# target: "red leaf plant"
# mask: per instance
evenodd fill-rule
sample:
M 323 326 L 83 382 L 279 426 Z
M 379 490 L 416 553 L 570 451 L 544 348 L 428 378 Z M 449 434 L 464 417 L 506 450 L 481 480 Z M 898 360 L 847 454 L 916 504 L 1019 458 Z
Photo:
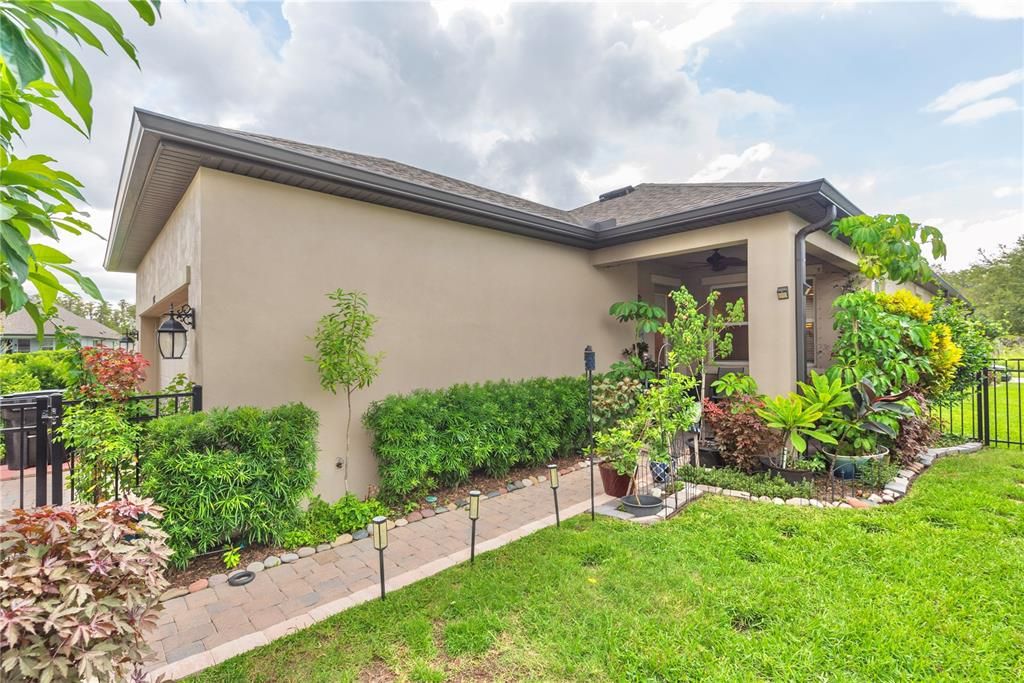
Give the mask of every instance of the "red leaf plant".
M 759 398 L 743 395 L 739 395 L 717 402 L 705 399 L 703 416 L 712 431 L 721 450 L 720 455 L 725 464 L 748 472 L 757 469 L 760 463 L 758 456 L 776 452 L 781 448 L 782 438 L 779 432 L 768 427 L 763 419 L 755 413 L 757 408 L 763 407 L 763 402 Z
M 121 681 L 145 679 L 143 663 L 150 652 L 144 640 L 144 632 L 154 628 L 161 605 L 157 599 L 168 586 L 164 573 L 170 551 L 156 522 L 162 511 L 150 501 L 130 496 L 124 500 L 107 502 L 96 506 L 82 504 L 17 511 L 0 529 L 0 679 L 54 681 L 79 680 Z
M 91 346 L 80 349 L 84 370 L 91 381 L 80 387 L 79 391 L 85 398 L 122 400 L 134 392 L 145 377 L 145 370 L 150 364 L 141 354 L 117 348 Z

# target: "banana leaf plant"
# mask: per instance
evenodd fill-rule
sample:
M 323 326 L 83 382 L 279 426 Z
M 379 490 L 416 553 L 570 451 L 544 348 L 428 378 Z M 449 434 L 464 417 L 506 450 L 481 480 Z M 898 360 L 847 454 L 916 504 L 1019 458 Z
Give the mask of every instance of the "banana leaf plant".
M 806 402 L 798 395 L 791 393 L 786 396 L 779 396 L 765 400 L 764 407 L 756 410 L 757 414 L 766 422 L 767 426 L 781 431 L 784 437 L 781 452 L 771 456 L 772 464 L 781 469 L 788 469 L 798 461 L 807 448 L 809 438 L 813 438 L 824 443 L 835 444 L 836 440 L 832 435 L 817 428 L 825 414 L 819 404 Z M 794 454 L 791 458 L 790 446 Z

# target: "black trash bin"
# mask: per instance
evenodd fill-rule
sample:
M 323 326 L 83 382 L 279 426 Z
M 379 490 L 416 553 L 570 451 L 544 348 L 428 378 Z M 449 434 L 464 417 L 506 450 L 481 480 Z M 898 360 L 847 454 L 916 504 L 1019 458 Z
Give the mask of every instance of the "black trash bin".
M 17 470 L 35 467 L 37 450 L 36 437 L 37 414 L 36 403 L 38 398 L 61 393 L 61 389 L 10 394 L 0 397 L 0 419 L 2 423 L 4 435 L 5 461 L 7 469 Z

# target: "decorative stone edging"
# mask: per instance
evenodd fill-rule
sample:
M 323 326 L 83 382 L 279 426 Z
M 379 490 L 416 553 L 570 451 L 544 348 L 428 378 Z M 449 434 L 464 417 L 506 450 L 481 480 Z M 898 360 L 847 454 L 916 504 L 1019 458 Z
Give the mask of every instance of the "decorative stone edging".
M 372 532 L 370 525 L 366 528 L 340 535 L 332 543 L 324 543 L 314 547 L 305 546 L 294 551 L 266 557 L 263 561 L 249 563 L 244 570 L 256 573 L 278 566 L 295 562 L 299 559 L 355 542 L 369 538 Z M 159 599 L 160 603 L 166 601 L 227 583 L 229 576 L 243 569 L 238 569 L 228 573 L 219 573 L 193 582 L 186 587 L 175 587 L 164 592 Z M 388 530 L 407 525 L 431 517 L 464 508 L 468 505 L 468 500 L 462 499 L 446 506 L 426 507 L 395 520 L 389 519 L 387 523 Z M 547 481 L 547 476 L 533 477 L 510 481 L 505 486 L 483 494 L 483 498 L 492 498 L 534 486 Z M 581 460 L 572 466 L 561 468 L 558 473 L 565 475 L 579 469 L 586 469 L 589 465 L 589 460 Z
M 706 493 L 718 494 L 757 502 L 823 508 L 869 509 L 878 505 L 893 503 L 906 495 L 913 481 L 938 459 L 946 456 L 973 453 L 982 449 L 983 444 L 975 442 L 969 442 L 961 445 L 932 449 L 920 455 L 907 467 L 899 471 L 898 476 L 885 485 L 881 494 L 874 493 L 862 498 L 849 496 L 843 501 L 825 502 L 817 499 L 798 498 L 783 499 L 778 497 L 754 496 L 748 492 L 732 490 L 708 485 L 696 485 L 697 489 Z

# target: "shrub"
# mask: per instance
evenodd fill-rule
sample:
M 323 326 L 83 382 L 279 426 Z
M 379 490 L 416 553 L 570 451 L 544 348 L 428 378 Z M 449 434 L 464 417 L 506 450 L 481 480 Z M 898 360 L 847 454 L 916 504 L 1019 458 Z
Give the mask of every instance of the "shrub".
M 755 411 L 764 406 L 763 401 L 755 397 L 739 395 L 734 398 L 719 402 L 705 401 L 704 417 L 712 431 L 719 446 L 722 459 L 726 464 L 744 471 L 750 471 L 760 464 L 757 456 L 775 454 L 782 446 L 782 438 L 779 432 L 768 427 L 765 421 Z
M 318 496 L 314 497 L 306 511 L 302 514 L 297 524 L 282 536 L 282 545 L 289 550 L 303 546 L 314 546 L 332 541 L 341 534 L 353 532 L 366 527 L 375 516 L 387 514 L 388 510 L 383 504 L 373 498 L 362 502 L 355 495 L 347 494 L 333 504 L 327 503 Z
M 143 491 L 165 509 L 162 526 L 175 553 L 171 559 L 176 566 L 183 567 L 194 555 L 216 549 L 227 543 L 276 543 L 295 524 L 299 514 L 299 503 L 311 492 L 316 475 L 318 417 L 314 411 L 298 403 L 265 410 L 252 407 L 213 410 L 206 413 L 180 414 L 157 419 L 148 423 L 142 451 Z
M 931 320 L 933 313 L 933 305 L 923 300 L 907 290 L 899 290 L 891 294 L 883 292 L 876 294 L 878 301 L 885 310 L 896 315 L 903 316 L 927 323 Z
M 595 381 L 593 393 L 593 419 L 595 432 L 609 427 L 630 416 L 636 411 L 637 401 L 642 392 L 643 387 L 639 381 L 630 377 L 626 377 L 618 381 L 606 376 Z
M 944 398 L 957 398 L 966 390 L 972 389 L 977 381 L 978 374 L 986 367 L 995 354 L 995 341 L 1003 331 L 1001 326 L 981 319 L 960 299 L 942 299 L 934 306 L 933 324 L 944 324 L 950 329 L 952 342 L 962 349 L 962 355 L 950 385 Z
M 145 370 L 149 363 L 142 355 L 119 348 L 99 347 L 85 347 L 80 350 L 81 357 L 87 380 L 78 390 L 84 398 L 121 400 L 134 393 L 139 384 L 145 379 Z
M 813 494 L 810 482 L 800 484 L 791 484 L 780 478 L 767 473 L 749 474 L 730 468 L 720 468 L 710 469 L 681 464 L 677 472 L 677 479 L 681 482 L 688 482 L 748 492 L 753 496 L 765 496 L 782 498 L 809 497 Z
M 0 394 L 7 394 L 39 390 L 41 387 L 39 379 L 32 374 L 24 365 L 8 357 L 0 357 Z
M 8 354 L 3 357 L 3 361 L 10 361 L 20 365 L 39 381 L 39 389 L 67 389 L 75 385 L 72 376 L 73 361 L 72 361 L 73 351 L 66 349 L 61 350 Z
M 939 396 L 947 392 L 952 385 L 963 354 L 963 349 L 953 342 L 951 328 L 946 323 L 936 323 L 931 326 L 930 346 L 928 350 L 928 357 L 931 368 L 927 384 L 928 394 L 934 396 Z
M 163 574 L 170 552 L 157 522 L 161 510 L 150 501 L 130 498 L 97 506 L 78 504 L 60 508 L 46 507 L 28 511 L 18 510 L 0 529 L 0 633 L 3 645 L 0 678 L 20 680 L 143 680 L 142 661 L 148 653 L 143 632 L 155 628 L 160 595 L 168 586 Z
M 505 381 L 482 384 L 463 384 L 436 391 L 420 390 L 407 395 L 394 395 L 373 403 L 363 418 L 364 424 L 374 433 L 374 449 L 378 457 L 382 498 L 389 503 L 424 493 L 440 485 L 453 485 L 466 480 L 473 472 L 482 471 L 492 476 L 502 476 L 515 466 L 542 464 L 559 455 L 573 452 L 585 443 L 587 432 L 587 384 L 581 376 L 554 379 L 541 378 L 514 382 Z
M 75 471 L 71 483 L 78 497 L 94 502 L 118 496 L 117 485 L 125 486 L 121 480 L 134 474 L 136 448 L 139 436 L 139 427 L 127 419 L 121 406 L 112 404 L 100 404 L 83 403 L 68 405 L 57 434 L 66 448 L 75 452 Z

